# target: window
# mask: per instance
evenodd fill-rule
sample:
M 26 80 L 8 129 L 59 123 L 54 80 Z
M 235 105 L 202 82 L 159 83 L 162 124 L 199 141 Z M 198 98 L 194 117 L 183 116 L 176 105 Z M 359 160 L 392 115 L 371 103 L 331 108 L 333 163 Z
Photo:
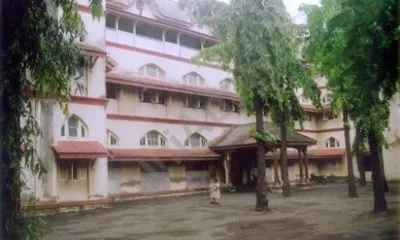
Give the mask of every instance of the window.
M 233 80 L 228 78 L 223 80 L 220 83 L 220 89 L 226 91 L 232 91 L 233 89 Z
M 325 94 L 327 95 L 323 96 L 322 101 L 323 104 L 327 104 L 331 103 L 332 99 L 332 98 L 331 94 Z
M 194 148 L 205 147 L 207 146 L 207 141 L 204 137 L 197 133 L 193 133 L 195 134 L 190 135 L 188 139 L 185 140 L 185 146 L 188 147 Z
M 326 142 L 325 144 L 326 148 L 335 148 L 340 147 L 339 141 L 336 139 L 332 137 L 330 137 Z
M 239 108 L 238 107 L 233 101 L 227 100 L 222 100 L 221 105 L 221 109 L 222 111 L 233 112 L 238 112 Z
M 133 27 L 134 25 L 132 20 L 130 19 L 123 18 L 121 17 L 118 22 L 118 29 L 125 32 L 133 33 Z
M 189 108 L 204 109 L 205 107 L 205 101 L 206 101 L 204 97 L 197 96 L 191 95 L 187 96 L 186 96 L 184 100 L 184 106 Z
M 166 97 L 164 93 L 160 91 L 154 90 L 140 89 L 139 92 L 139 100 L 142 102 L 144 102 L 156 104 L 165 104 L 165 99 Z
M 61 164 L 60 167 L 60 179 L 65 180 L 73 180 L 86 179 L 86 169 L 82 167 L 80 168 L 74 161 L 73 163 L 69 163 Z
M 70 137 L 81 138 L 85 138 L 87 134 L 87 128 L 86 126 L 80 119 L 73 115 L 69 118 L 68 119 L 61 128 L 61 136 L 64 137 Z
M 118 86 L 116 84 L 110 83 L 106 83 L 106 98 L 111 99 L 117 99 L 117 92 Z
M 158 132 L 154 130 L 147 133 L 147 134 L 140 139 L 140 146 L 161 147 L 167 147 L 167 140 L 163 135 Z
M 147 64 L 139 68 L 139 75 L 152 77 L 160 79 L 165 79 L 165 71 L 161 69 L 161 68 L 154 64 Z
M 117 136 L 115 136 L 117 135 L 108 130 L 107 133 L 107 141 L 108 145 L 115 146 L 119 145 L 119 140 Z
M 180 38 L 180 45 L 186 47 L 198 50 L 201 50 L 201 39 L 197 37 L 190 36 L 188 35 L 182 34 Z
M 142 22 L 138 22 L 136 26 L 136 35 L 150 38 L 158 40 L 162 40 L 163 38 L 163 30 L 159 27 L 152 25 L 147 24 Z
M 106 27 L 109 28 L 115 29 L 116 27 L 116 17 L 115 15 L 107 14 L 106 17 Z
M 323 116 L 323 120 L 326 121 L 336 119 L 338 116 L 334 114 L 331 112 L 324 112 Z
M 184 83 L 193 86 L 199 86 L 204 85 L 205 80 L 204 79 L 202 76 L 197 73 L 193 72 L 186 74 L 183 78 Z

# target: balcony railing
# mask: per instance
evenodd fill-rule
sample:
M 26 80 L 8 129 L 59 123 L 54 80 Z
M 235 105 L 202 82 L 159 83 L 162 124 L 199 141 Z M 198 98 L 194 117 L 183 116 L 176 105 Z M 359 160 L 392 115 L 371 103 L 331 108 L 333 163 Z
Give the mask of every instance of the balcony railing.
M 184 46 L 177 44 L 142 36 L 127 32 L 114 30 L 115 29 L 106 28 L 106 41 L 114 42 L 130 46 L 139 48 L 158 52 L 189 59 L 193 57 L 198 54 L 200 50 L 195 49 Z

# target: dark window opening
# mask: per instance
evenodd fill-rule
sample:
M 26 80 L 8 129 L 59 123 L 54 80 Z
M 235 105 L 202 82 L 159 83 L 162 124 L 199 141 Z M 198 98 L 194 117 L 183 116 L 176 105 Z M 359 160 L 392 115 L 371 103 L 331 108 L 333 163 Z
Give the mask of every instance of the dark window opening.
M 106 98 L 111 99 L 117 99 L 117 92 L 118 88 L 116 84 L 110 83 L 106 83 Z
M 183 46 L 199 50 L 201 50 L 201 40 L 198 38 L 192 36 L 186 35 L 181 35 L 180 40 L 180 45 Z
M 139 165 L 142 173 L 160 172 L 168 172 L 168 167 L 166 163 L 162 162 L 140 162 Z
M 163 31 L 161 28 L 142 23 L 138 23 L 136 26 L 136 34 L 142 36 L 159 40 L 162 40 Z
M 177 43 L 178 33 L 174 31 L 168 30 L 165 34 L 165 41 L 168 42 L 173 43 Z
M 207 171 L 209 168 L 209 163 L 207 162 L 187 162 L 186 166 L 186 170 L 189 171 Z
M 118 24 L 118 26 L 119 30 L 131 33 L 133 33 L 133 21 L 129 19 L 124 18 L 120 18 Z
M 107 15 L 106 16 L 106 27 L 114 29 L 116 28 L 116 16 L 114 15 L 109 14 Z

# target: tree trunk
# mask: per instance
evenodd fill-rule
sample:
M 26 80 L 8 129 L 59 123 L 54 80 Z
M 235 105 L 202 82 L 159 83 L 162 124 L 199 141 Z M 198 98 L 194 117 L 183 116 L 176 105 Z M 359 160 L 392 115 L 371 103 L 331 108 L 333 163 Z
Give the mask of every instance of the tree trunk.
M 0 220 L 1 224 L 0 233 L 0 239 L 11 240 L 17 240 L 21 239 L 20 233 L 23 226 L 20 225 L 20 207 L 21 201 L 20 197 L 21 187 L 21 163 L 22 159 L 21 142 L 20 118 L 22 114 L 21 110 L 23 106 L 21 86 L 21 74 L 20 70 L 24 55 L 17 49 L 11 50 L 13 44 L 18 43 L 19 38 L 18 31 L 23 25 L 22 21 L 29 4 L 23 1 L 1 1 L 0 11 L 1 21 L 0 19 L 1 38 L 0 71 L 3 75 L 0 84 L 0 113 L 1 117 L 0 122 L 0 182 L 1 186 L 0 197 L 1 201 L 0 206 Z
M 257 140 L 257 179 L 256 202 L 256 211 L 263 211 L 268 209 L 267 189 L 266 185 L 265 176 L 266 172 L 265 151 L 265 145 L 263 141 Z M 260 132 L 264 132 L 263 111 L 263 106 L 261 98 L 256 95 L 255 100 L 256 124 L 256 131 L 262 133 Z
M 356 132 L 355 141 L 354 145 L 358 168 L 359 174 L 360 175 L 359 180 L 359 186 L 366 186 L 366 178 L 364 161 L 361 155 L 361 146 L 360 146 L 362 142 L 361 135 L 361 130 L 359 126 L 356 126 Z
M 385 212 L 387 209 L 387 203 L 385 198 L 384 185 L 384 181 L 380 162 L 379 157 L 379 142 L 375 133 L 371 129 L 368 135 L 368 137 L 370 152 L 371 161 L 372 175 L 373 182 L 374 202 L 374 212 L 377 213 Z
M 343 118 L 344 126 L 345 138 L 346 152 L 347 158 L 348 178 L 348 195 L 351 199 L 352 198 L 358 197 L 354 175 L 353 162 L 352 152 L 350 140 L 350 127 L 349 122 L 348 113 L 347 109 L 343 109 Z
M 384 183 L 384 190 L 385 192 L 389 192 L 389 189 L 385 174 L 384 167 L 383 151 L 383 147 L 384 146 L 380 145 L 379 150 L 379 162 L 382 170 L 382 174 Z
M 290 197 L 291 195 L 291 191 L 289 179 L 288 166 L 287 144 L 287 134 L 286 117 L 286 113 L 284 108 L 284 112 L 281 115 L 280 123 L 281 141 L 280 157 L 281 159 L 281 170 L 282 182 L 283 182 L 282 186 L 283 196 L 286 197 Z

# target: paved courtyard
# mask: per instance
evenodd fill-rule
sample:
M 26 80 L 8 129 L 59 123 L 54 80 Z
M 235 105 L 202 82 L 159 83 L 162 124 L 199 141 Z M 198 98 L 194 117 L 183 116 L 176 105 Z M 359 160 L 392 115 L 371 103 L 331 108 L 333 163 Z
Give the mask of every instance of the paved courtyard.
M 119 203 L 110 209 L 95 210 L 77 213 L 69 213 L 46 217 L 50 231 L 45 239 L 52 240 L 168 240 L 176 239 L 203 240 L 213 239 L 220 240 L 270 240 L 308 239 L 312 240 L 371 239 L 395 240 L 400 239 L 400 193 L 399 184 L 390 185 L 391 191 L 387 196 L 390 212 L 383 216 L 372 216 L 368 213 L 373 207 L 372 191 L 371 186 L 359 189 L 360 198 L 354 199 L 347 198 L 347 184 L 330 184 L 323 186 L 315 186 L 308 190 L 295 191 L 292 198 L 283 198 L 278 194 L 273 193 L 269 194 L 271 211 L 264 213 L 254 212 L 255 195 L 248 193 L 223 195 L 222 204 L 218 206 L 208 204 L 208 196 L 203 194 L 190 196 L 165 198 Z

